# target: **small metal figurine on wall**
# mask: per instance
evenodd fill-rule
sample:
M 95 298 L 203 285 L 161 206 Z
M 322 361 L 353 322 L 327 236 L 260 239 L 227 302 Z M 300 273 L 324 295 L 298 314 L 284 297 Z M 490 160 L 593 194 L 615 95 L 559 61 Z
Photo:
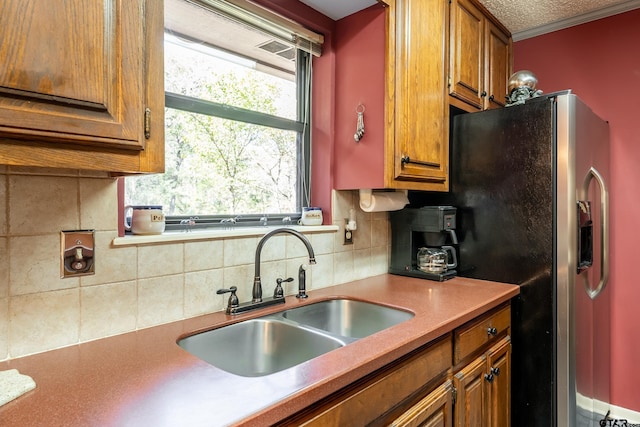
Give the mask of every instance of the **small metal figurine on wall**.
M 354 135 L 354 139 L 357 143 L 361 140 L 364 135 L 365 131 L 364 122 L 364 114 L 365 108 L 363 104 L 359 104 L 356 109 L 357 117 L 357 121 L 356 132 Z

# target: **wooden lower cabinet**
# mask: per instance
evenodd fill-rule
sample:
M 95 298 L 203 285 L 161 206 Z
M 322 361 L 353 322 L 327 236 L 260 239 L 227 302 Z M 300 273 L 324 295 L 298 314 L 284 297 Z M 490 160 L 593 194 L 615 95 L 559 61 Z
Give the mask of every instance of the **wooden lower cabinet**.
M 510 321 L 510 305 L 503 305 L 476 318 L 437 340 L 424 346 L 318 402 L 280 423 L 280 426 L 374 426 L 487 427 L 510 427 L 511 362 Z
M 489 418 L 488 426 L 497 427 L 506 427 L 510 426 L 511 410 L 511 344 L 508 336 L 489 351 L 487 358 L 488 375 L 493 375 L 488 382 L 489 386 L 488 400 Z
M 499 427 L 510 427 L 510 382 L 511 372 L 510 368 L 511 350 L 510 338 L 507 336 L 502 339 L 485 354 L 478 357 L 455 374 L 453 382 L 456 391 L 455 414 L 455 427 L 471 427 L 476 426 Z
M 429 427 L 451 427 L 453 422 L 453 388 L 451 380 L 447 380 L 446 382 L 428 395 L 391 423 L 390 425 L 394 427 L 416 427 L 420 426 Z
M 324 426 L 388 425 L 387 419 L 393 420 L 394 409 L 408 401 L 414 400 L 420 391 L 429 391 L 429 386 L 439 378 L 445 378 L 451 366 L 452 339 L 450 335 L 422 348 L 339 392 L 288 420 L 281 424 L 289 426 Z

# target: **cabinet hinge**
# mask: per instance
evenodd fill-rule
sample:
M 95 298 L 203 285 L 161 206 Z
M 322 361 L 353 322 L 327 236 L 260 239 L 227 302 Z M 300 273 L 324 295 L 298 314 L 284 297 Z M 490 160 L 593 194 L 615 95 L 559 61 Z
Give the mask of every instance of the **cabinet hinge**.
M 151 123 L 151 112 L 150 108 L 147 107 L 145 110 L 144 117 L 144 134 L 146 139 L 150 139 Z
M 448 76 L 447 79 L 447 84 L 449 88 L 452 86 L 452 80 L 450 76 Z
M 452 403 L 455 405 L 457 398 L 457 390 L 454 386 L 452 389 Z

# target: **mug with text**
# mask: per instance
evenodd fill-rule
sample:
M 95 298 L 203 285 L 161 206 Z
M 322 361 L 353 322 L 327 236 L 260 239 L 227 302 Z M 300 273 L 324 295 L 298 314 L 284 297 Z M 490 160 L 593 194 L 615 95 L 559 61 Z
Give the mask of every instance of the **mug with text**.
M 130 231 L 134 234 L 148 235 L 149 234 L 160 234 L 164 232 L 165 228 L 165 217 L 161 206 L 157 205 L 141 205 L 135 206 L 129 205 L 124 208 L 124 224 L 125 230 Z
M 303 207 L 301 217 L 299 221 L 299 225 L 304 225 L 308 226 L 315 225 L 322 225 L 323 219 L 322 209 L 319 207 Z

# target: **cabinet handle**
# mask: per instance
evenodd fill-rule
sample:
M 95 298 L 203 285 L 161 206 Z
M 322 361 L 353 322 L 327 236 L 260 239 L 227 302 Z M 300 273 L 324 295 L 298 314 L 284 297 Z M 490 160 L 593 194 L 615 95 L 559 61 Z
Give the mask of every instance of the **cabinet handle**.
M 481 97 L 485 97 L 487 96 L 487 92 L 486 91 L 482 91 L 480 95 Z
M 496 376 L 499 376 L 500 374 L 500 368 L 498 367 L 491 367 L 490 372 L 492 374 Z
M 405 155 L 401 157 L 401 165 L 403 166 L 406 164 L 410 164 L 410 163 L 424 166 L 437 167 L 440 165 L 432 162 L 428 162 L 416 160 L 412 160 L 408 155 Z
M 146 108 L 145 110 L 144 119 L 144 134 L 146 139 L 150 139 L 151 125 L 151 112 L 150 108 Z
M 487 374 L 485 374 L 484 377 L 487 382 L 492 383 L 494 379 L 494 375 L 491 373 Z
M 494 101 L 495 97 L 494 99 L 494 95 L 490 95 L 489 98 L 490 101 Z
M 487 328 L 487 334 L 492 336 L 496 336 L 498 332 L 496 328 L 494 327 L 491 327 Z

